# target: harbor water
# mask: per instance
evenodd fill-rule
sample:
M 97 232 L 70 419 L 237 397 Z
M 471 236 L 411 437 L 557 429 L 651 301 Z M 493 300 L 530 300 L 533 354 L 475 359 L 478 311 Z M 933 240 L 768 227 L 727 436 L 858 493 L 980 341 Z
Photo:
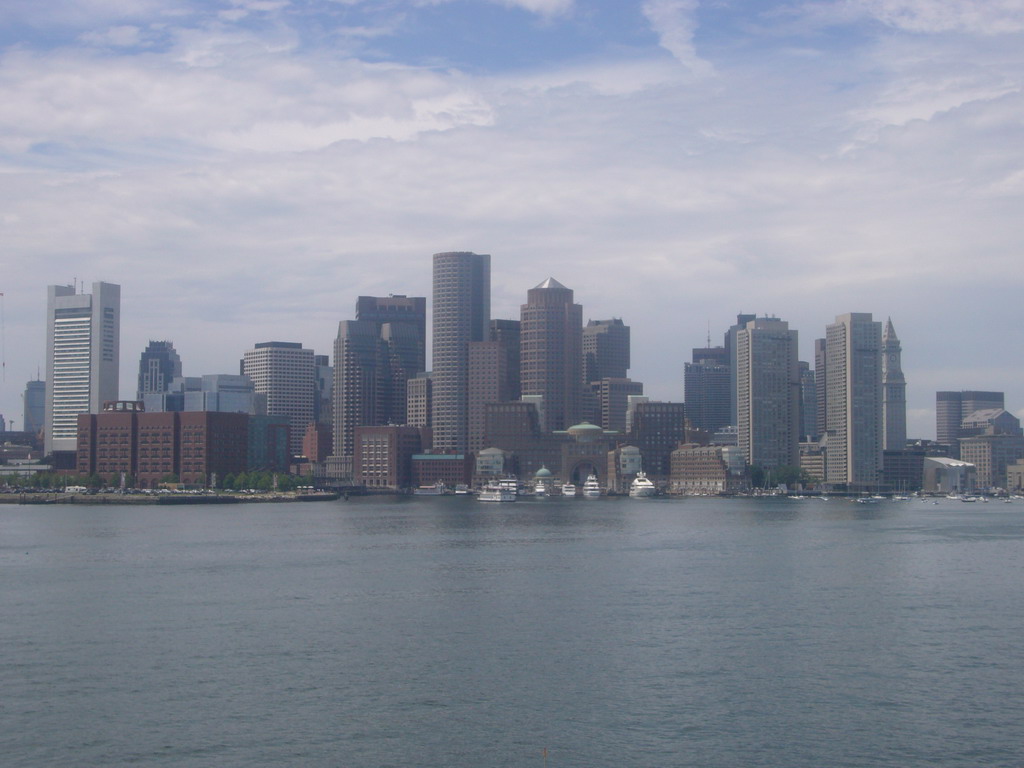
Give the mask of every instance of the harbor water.
M 0 752 L 4 766 L 535 766 L 593 768 L 604 766 L 966 767 L 1024 765 L 1024 503 L 980 503 L 762 499 L 555 499 L 484 505 L 467 497 L 405 498 L 219 506 L 1 506 L 0 511 L 0 713 Z

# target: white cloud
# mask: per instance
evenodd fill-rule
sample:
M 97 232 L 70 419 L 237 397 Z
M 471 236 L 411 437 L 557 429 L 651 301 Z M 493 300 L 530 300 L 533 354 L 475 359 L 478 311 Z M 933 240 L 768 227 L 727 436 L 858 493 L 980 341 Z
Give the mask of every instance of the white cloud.
M 694 46 L 694 35 L 697 27 L 696 12 L 699 6 L 699 0 L 646 0 L 643 5 L 643 13 L 650 23 L 653 30 L 659 37 L 660 45 L 669 52 L 695 75 L 707 74 L 711 69 L 710 65 L 699 57 Z
M 868 14 L 890 26 L 912 32 L 924 33 L 963 32 L 991 35 L 1024 32 L 1024 3 L 1019 0 L 848 0 L 847 4 Z

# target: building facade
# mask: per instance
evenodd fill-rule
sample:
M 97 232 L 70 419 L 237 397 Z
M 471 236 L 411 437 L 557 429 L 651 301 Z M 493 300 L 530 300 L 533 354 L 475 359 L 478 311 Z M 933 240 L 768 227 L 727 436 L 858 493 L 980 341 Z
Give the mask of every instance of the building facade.
M 466 451 L 469 440 L 469 343 L 486 340 L 490 316 L 490 256 L 468 252 L 434 253 L 433 260 L 432 394 L 432 420 L 434 447 L 440 450 Z
M 873 321 L 870 313 L 850 313 L 838 316 L 826 329 L 826 388 L 827 428 L 826 483 L 840 485 L 852 490 L 874 488 L 881 480 L 883 440 L 882 401 L 881 323 Z
M 167 392 L 174 379 L 182 376 L 182 369 L 180 357 L 174 348 L 173 343 L 169 341 L 150 341 L 140 357 L 137 391 L 137 400 L 143 400 L 145 395 Z
M 688 418 L 692 427 L 712 433 L 733 423 L 730 419 L 732 396 L 729 388 L 734 385 L 728 355 L 724 346 L 692 349 L 692 361 L 684 365 L 684 400 L 686 404 Z
M 580 420 L 583 388 L 582 357 L 582 306 L 573 302 L 573 292 L 551 277 L 528 291 L 526 304 L 521 306 L 521 387 L 524 396 L 539 396 L 543 398 L 546 429 L 550 431 L 566 429 Z
M 886 451 L 905 451 L 907 438 L 906 421 L 906 384 L 901 365 L 901 345 L 889 317 L 882 333 L 882 350 L 883 428 L 883 446 Z
M 313 350 L 303 348 L 301 343 L 272 341 L 255 344 L 254 349 L 244 352 L 241 373 L 249 377 L 253 384 L 255 392 L 266 397 L 266 415 L 288 417 L 290 429 L 290 450 L 293 455 L 300 455 L 302 447 L 302 438 L 309 423 L 315 421 L 315 401 L 317 394 L 315 355 Z
M 748 322 L 736 335 L 737 355 L 737 412 L 738 446 L 749 465 L 770 468 L 799 465 L 800 383 L 798 361 L 798 332 L 790 329 L 787 322 L 773 318 L 758 318 Z
M 625 325 L 622 320 L 617 318 L 608 320 L 589 320 L 582 332 L 582 346 L 584 358 L 583 367 L 583 383 L 591 383 L 607 378 L 627 379 L 630 365 L 630 327 Z
M 47 317 L 45 403 L 44 409 L 45 453 L 73 452 L 77 449 L 78 413 L 99 413 L 104 402 L 116 401 L 118 397 L 120 322 L 120 285 L 96 281 L 92 286 L 92 294 L 76 293 L 74 286 L 48 286 Z

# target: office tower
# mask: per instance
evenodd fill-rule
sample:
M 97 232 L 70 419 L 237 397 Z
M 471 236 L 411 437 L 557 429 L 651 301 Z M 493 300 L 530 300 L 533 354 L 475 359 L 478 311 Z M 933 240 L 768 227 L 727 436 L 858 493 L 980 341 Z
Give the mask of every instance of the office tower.
M 814 352 L 815 368 L 814 373 L 816 396 L 816 412 L 815 433 L 819 439 L 826 434 L 827 414 L 826 402 L 827 398 L 827 385 L 826 342 L 824 338 L 814 339 Z
M 137 392 L 137 400 L 143 400 L 145 395 L 166 392 L 174 378 L 182 376 L 181 360 L 171 341 L 150 341 L 140 358 Z
M 614 378 L 606 377 L 590 383 L 597 405 L 597 422 L 605 431 L 613 431 L 625 434 L 626 430 L 626 416 L 630 396 L 643 395 L 643 383 L 633 381 L 628 378 Z
M 73 286 L 48 286 L 45 415 L 45 453 L 50 454 L 58 452 L 75 452 L 77 445 L 77 416 L 81 413 L 99 414 L 104 402 L 118 400 L 120 313 L 120 285 L 96 281 L 90 294 L 76 294 Z
M 646 397 L 630 396 L 630 427 L 627 438 L 630 444 L 637 446 L 641 452 L 643 469 L 651 479 L 669 480 L 671 468 L 671 455 L 674 450 L 686 442 L 686 422 L 685 407 L 683 403 L 649 401 Z
M 901 367 L 901 345 L 889 317 L 882 333 L 882 376 L 883 398 L 883 448 L 888 451 L 902 451 L 906 449 L 906 382 Z
M 407 425 L 432 428 L 432 372 L 423 372 L 407 382 Z
M 727 330 L 724 336 L 724 345 L 730 372 L 729 394 L 730 398 L 729 425 L 735 426 L 737 422 L 737 399 L 736 338 L 739 331 L 743 329 L 747 323 L 755 319 L 755 314 L 738 314 L 736 323 Z
M 489 339 L 485 341 L 474 341 L 469 344 L 469 384 L 468 388 L 469 426 L 469 449 L 475 452 L 485 447 L 485 434 L 486 430 L 485 407 L 489 404 L 518 400 L 520 393 L 519 379 L 520 349 L 520 322 L 509 320 L 491 320 L 489 326 Z
M 951 456 L 956 459 L 960 456 L 958 439 L 961 435 L 961 425 L 964 419 L 977 410 L 1004 409 L 1004 393 L 991 391 L 941 391 L 936 393 L 936 441 L 941 444 L 949 445 Z
M 851 488 L 869 489 L 879 483 L 882 464 L 882 394 L 881 323 L 873 321 L 870 313 L 851 313 L 838 316 L 826 329 L 827 437 L 826 482 Z
M 380 335 L 380 328 L 372 321 L 340 321 L 334 348 L 334 423 L 333 436 L 335 456 L 352 456 L 355 445 L 356 427 L 386 424 L 389 390 L 387 352 L 387 345 Z
M 315 355 L 314 360 L 316 380 L 316 393 L 314 413 L 316 423 L 330 427 L 333 423 L 333 386 L 334 370 L 330 363 L 330 355 Z
M 582 306 L 573 302 L 573 292 L 551 277 L 528 291 L 526 304 L 521 306 L 521 384 L 523 395 L 537 395 L 543 397 L 546 416 L 546 428 L 550 431 L 567 429 L 581 419 L 582 371 Z
M 621 319 L 598 320 L 589 320 L 582 332 L 582 341 L 584 358 L 583 369 L 583 383 L 594 383 L 606 378 L 627 379 L 630 365 L 630 327 L 625 325 Z
M 212 374 L 199 377 L 175 377 L 164 392 L 146 394 L 141 398 L 145 412 L 194 412 L 201 411 L 243 413 L 251 415 L 266 415 L 266 396 L 256 394 L 253 383 L 248 376 L 237 374 Z
M 24 396 L 23 431 L 33 434 L 38 434 L 43 428 L 45 421 L 46 386 L 44 381 L 40 380 L 27 382 Z
M 815 441 L 819 438 L 816 428 L 817 420 L 817 394 L 815 374 L 806 361 L 799 361 L 800 390 L 800 440 Z
M 707 431 L 713 433 L 730 423 L 730 405 L 732 398 L 730 394 L 730 368 L 725 347 L 693 348 L 692 362 L 684 364 L 684 398 L 688 420 L 693 428 Z
M 798 361 L 798 332 L 790 329 L 787 322 L 774 318 L 755 318 L 736 334 L 736 358 L 738 446 L 749 465 L 769 468 L 799 465 L 800 384 Z
M 242 363 L 242 373 L 251 379 L 256 393 L 266 395 L 266 414 L 272 416 L 286 416 L 290 424 L 289 449 L 293 455 L 300 455 L 302 447 L 302 440 L 308 424 L 314 421 L 314 400 L 316 396 L 316 380 L 315 355 L 313 349 L 304 349 L 300 343 L 272 341 L 255 344 L 254 349 L 245 352 Z
M 437 253 L 433 257 L 432 397 L 433 401 L 433 437 L 435 450 L 464 451 L 468 446 L 469 343 L 486 340 L 490 315 L 490 256 L 466 252 Z
M 410 325 L 414 330 L 412 344 L 414 351 L 403 351 L 403 368 L 408 369 L 410 378 L 425 370 L 426 352 L 425 336 L 426 322 L 426 298 L 394 294 L 386 297 L 361 296 L 356 299 L 356 320 L 376 323 L 379 329 L 387 323 L 393 326 L 397 324 Z

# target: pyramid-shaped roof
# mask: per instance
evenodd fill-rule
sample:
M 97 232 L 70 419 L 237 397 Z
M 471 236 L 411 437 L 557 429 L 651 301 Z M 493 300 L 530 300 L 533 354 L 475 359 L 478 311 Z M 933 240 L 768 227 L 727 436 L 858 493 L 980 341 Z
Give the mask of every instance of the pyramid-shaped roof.
M 548 279 L 544 281 L 540 284 L 535 287 L 537 289 L 549 289 L 553 288 L 558 289 L 568 290 L 566 287 L 550 276 Z

